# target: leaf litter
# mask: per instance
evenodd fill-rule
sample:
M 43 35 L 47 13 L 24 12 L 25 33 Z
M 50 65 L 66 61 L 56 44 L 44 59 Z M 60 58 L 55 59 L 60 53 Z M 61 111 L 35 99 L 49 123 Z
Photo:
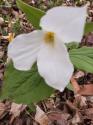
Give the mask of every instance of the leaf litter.
M 38 103 L 37 106 L 35 103 L 36 110 L 34 113 L 31 109 L 31 108 L 25 105 L 21 104 L 17 104 L 8 100 L 1 101 L 0 104 L 0 125 L 93 125 L 93 78 L 93 74 L 80 71 L 76 71 L 73 77 L 77 86 L 77 88 L 75 84 L 74 92 L 66 88 L 63 92 L 56 91 L 54 95 L 49 98 Z M 0 23 L 0 88 L 2 87 L 4 75 L 5 66 L 7 58 L 7 48 L 9 41 L 12 41 L 8 38 L 10 38 L 9 33 L 13 33 L 16 35 L 18 34 L 32 32 L 30 31 L 34 30 L 33 26 L 28 22 L 24 14 L 16 7 L 15 0 L 11 0 L 10 4 L 7 0 L 6 1 L 2 1 L 2 3 L 0 7 L 0 16 L 1 14 Z M 74 6 L 76 5 L 79 6 L 85 5 L 87 1 L 89 5 L 89 15 L 87 19 L 88 22 L 93 22 L 93 2 L 90 0 L 91 1 L 81 0 L 77 0 L 76 2 L 73 0 L 63 0 L 63 4 L 61 0 L 60 0 L 52 2 L 47 1 L 47 0 L 43 1 L 43 0 L 39 1 L 31 0 L 33 1 L 27 0 L 28 1 L 25 0 L 25 2 L 29 3 L 29 4 L 44 10 L 46 10 L 54 6 L 59 5 L 70 6 Z M 81 46 L 93 46 L 93 33 L 89 33 L 84 36 L 80 45 Z M 91 92 L 89 96 L 88 87 L 91 88 Z M 73 84 L 73 80 L 72 78 L 72 82 Z M 87 92 L 87 97 L 86 95 Z

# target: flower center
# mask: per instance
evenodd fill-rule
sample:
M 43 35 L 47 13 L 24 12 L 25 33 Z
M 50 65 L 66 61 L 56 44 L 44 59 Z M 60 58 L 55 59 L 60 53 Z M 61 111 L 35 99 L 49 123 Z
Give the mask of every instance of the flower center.
M 54 44 L 54 33 L 52 32 L 46 32 L 44 36 L 44 39 L 45 43 L 52 44 Z

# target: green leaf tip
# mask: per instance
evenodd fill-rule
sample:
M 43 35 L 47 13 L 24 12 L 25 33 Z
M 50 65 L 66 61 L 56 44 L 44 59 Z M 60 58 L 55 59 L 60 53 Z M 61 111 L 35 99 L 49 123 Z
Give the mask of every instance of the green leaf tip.
M 25 3 L 21 0 L 17 0 L 16 2 L 19 9 L 21 9 L 26 15 L 28 19 L 35 28 L 40 29 L 40 26 L 39 25 L 41 17 L 45 14 L 45 12 L 40 10 L 41 9 L 38 9 L 29 5 Z

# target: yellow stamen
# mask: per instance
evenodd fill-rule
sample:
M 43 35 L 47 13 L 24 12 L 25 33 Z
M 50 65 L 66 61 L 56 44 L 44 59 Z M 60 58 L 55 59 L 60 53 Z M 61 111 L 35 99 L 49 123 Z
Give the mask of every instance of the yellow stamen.
M 54 33 L 52 32 L 46 32 L 44 36 L 44 39 L 45 43 L 52 44 L 54 44 Z

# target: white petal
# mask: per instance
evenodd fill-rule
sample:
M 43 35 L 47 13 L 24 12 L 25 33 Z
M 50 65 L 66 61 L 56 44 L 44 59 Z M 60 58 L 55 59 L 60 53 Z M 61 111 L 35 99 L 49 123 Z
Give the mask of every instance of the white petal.
M 84 29 L 84 25 L 86 20 L 87 12 L 87 8 L 86 6 L 84 7 L 54 7 L 54 8 L 49 10 L 46 15 L 41 18 L 40 26 L 45 30 L 47 31 L 51 31 L 57 33 L 57 34 L 63 41 L 64 42 L 66 43 L 74 41 L 79 42 L 81 41 Z
M 43 44 L 42 47 L 43 48 L 39 51 L 37 60 L 38 70 L 40 74 L 45 80 L 48 85 L 52 87 L 61 91 L 63 91 L 63 90 L 66 86 L 68 84 L 73 72 L 73 66 L 71 62 L 70 61 L 68 53 L 66 48 L 64 44 L 65 43 L 63 43 L 58 39 L 56 39 L 55 44 L 54 46 L 50 45 Z
M 41 31 L 34 31 L 32 32 L 27 34 L 23 34 L 16 37 L 13 41 L 13 42 L 10 43 L 8 47 L 8 56 L 13 60 L 14 66 L 16 69 L 21 70 L 29 70 L 33 64 L 36 60 L 38 51 L 39 51 L 42 41 L 43 37 L 41 36 L 43 36 L 43 32 Z

